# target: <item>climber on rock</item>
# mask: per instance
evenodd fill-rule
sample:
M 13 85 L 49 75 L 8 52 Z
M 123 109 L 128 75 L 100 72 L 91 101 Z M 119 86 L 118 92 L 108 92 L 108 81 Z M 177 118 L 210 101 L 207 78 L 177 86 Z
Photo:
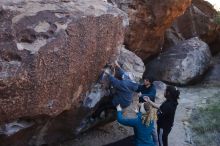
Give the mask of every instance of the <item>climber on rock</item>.
M 112 68 L 114 68 L 113 75 L 110 74 L 107 72 L 104 73 L 107 75 L 111 85 L 114 90 L 114 92 L 110 94 L 110 98 L 112 98 L 113 99 L 109 102 L 101 104 L 99 108 L 96 110 L 92 116 L 94 118 L 99 117 L 102 112 L 107 110 L 110 109 L 116 110 L 115 106 L 116 107 L 119 103 L 123 109 L 129 106 L 132 102 L 132 98 L 133 94 L 138 88 L 138 84 L 133 82 L 131 76 L 121 68 L 117 61 L 116 61 Z M 114 76 L 115 72 L 116 74 L 116 76 Z
M 108 64 L 104 67 L 103 71 L 99 77 L 98 81 L 97 82 L 101 84 L 106 84 L 106 82 L 109 82 L 111 87 L 110 88 L 110 94 L 103 98 L 101 103 L 96 109 L 92 115 L 88 117 L 84 120 L 83 121 L 74 133 L 77 134 L 86 130 L 92 127 L 101 122 L 111 120 L 115 117 L 111 115 L 116 113 L 116 107 L 119 103 L 123 109 L 127 108 L 132 102 L 133 93 L 138 89 L 138 84 L 132 81 L 132 76 L 123 70 L 120 66 L 117 61 L 113 64 L 114 65 Z

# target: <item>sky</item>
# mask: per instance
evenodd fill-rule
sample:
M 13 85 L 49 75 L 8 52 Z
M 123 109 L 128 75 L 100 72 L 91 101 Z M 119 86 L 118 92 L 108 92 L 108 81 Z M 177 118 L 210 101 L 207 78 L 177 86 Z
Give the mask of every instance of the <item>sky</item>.
M 220 0 L 205 0 L 207 1 L 211 2 L 210 3 L 214 5 L 215 9 L 218 9 L 216 10 L 220 11 Z

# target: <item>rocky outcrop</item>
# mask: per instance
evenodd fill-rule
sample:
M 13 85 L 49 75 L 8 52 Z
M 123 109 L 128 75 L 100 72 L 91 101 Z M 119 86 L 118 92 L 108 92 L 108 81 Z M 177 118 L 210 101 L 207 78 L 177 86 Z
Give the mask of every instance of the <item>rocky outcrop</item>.
M 113 7 L 105 2 L 97 0 L 71 1 L 49 0 L 45 1 L 41 0 L 27 1 L 20 0 L 16 1 L 1 1 L 0 18 L 0 126 L 0 135 L 4 134 L 5 130 L 11 125 L 15 125 L 13 131 L 22 130 L 8 138 L 7 136 L 0 137 L 0 144 L 5 146 L 10 145 L 16 146 L 33 145 L 41 145 L 45 143 L 52 143 L 58 140 L 62 140 L 67 137 L 71 137 L 75 128 L 77 127 L 83 117 L 89 114 L 89 109 L 82 107 L 84 99 L 97 80 L 101 70 L 106 63 L 116 59 L 118 53 L 124 39 L 124 27 L 127 23 L 125 14 L 118 9 Z M 29 124 L 24 124 L 23 120 L 31 122 Z M 22 126 L 27 129 L 21 130 Z M 19 143 L 15 140 L 19 138 Z
M 177 32 L 176 27 L 175 29 L 174 25 L 172 26 L 168 29 L 165 31 L 165 35 L 163 47 L 162 51 L 165 51 L 169 49 L 169 48 L 174 46 L 178 44 L 179 43 L 180 43 L 185 40 L 185 39 L 181 34 Z
M 192 4 L 191 5 L 182 16 L 181 16 L 175 20 L 171 28 L 168 32 L 172 29 L 171 33 L 166 33 L 165 38 L 164 49 L 171 47 L 179 42 L 180 38 L 187 39 L 189 39 L 193 37 L 198 37 L 202 39 L 205 42 L 210 45 L 210 48 L 213 54 L 220 51 L 219 49 L 220 43 L 219 45 L 220 26 L 215 23 L 214 19 L 217 14 L 217 13 L 213 6 L 209 3 L 203 0 L 192 0 Z M 170 37 L 170 36 L 174 36 L 175 37 Z
M 156 88 L 156 94 L 155 103 L 160 104 L 162 104 L 165 100 L 166 98 L 164 96 L 167 85 L 161 81 L 154 81 L 153 83 Z
M 198 38 L 192 38 L 181 43 L 160 54 L 157 58 L 153 60 L 148 64 L 146 66 L 146 70 L 144 75 L 151 76 L 155 77 L 155 79 L 160 80 L 171 83 L 176 84 L 184 85 L 188 84 L 203 74 L 209 66 L 210 61 L 211 57 L 210 51 L 208 45 L 202 41 Z
M 128 49 L 134 52 L 143 59 L 147 59 L 148 57 L 159 53 L 163 45 L 164 39 L 164 33 L 166 29 L 170 27 L 173 21 L 179 16 L 183 14 L 187 7 L 191 4 L 191 0 L 169 0 L 165 1 L 157 0 L 147 0 L 149 1 L 143 0 L 107 0 L 110 2 L 117 5 L 121 9 L 127 13 L 129 17 L 129 27 L 126 33 L 125 44 Z
M 145 70 L 145 67 L 143 61 L 138 57 L 137 56 L 137 55 L 130 51 L 124 48 L 121 48 L 120 50 L 120 54 L 118 60 L 118 61 L 121 65 L 122 68 L 126 71 L 127 71 L 128 75 L 129 73 L 132 78 L 133 76 L 133 79 L 137 82 L 139 82 L 142 78 L 142 76 Z

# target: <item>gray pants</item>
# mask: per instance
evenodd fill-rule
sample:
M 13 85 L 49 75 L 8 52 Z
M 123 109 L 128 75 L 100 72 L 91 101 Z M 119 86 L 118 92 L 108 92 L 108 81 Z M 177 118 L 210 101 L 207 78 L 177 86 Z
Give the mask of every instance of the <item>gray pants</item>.
M 155 146 L 159 146 L 158 137 L 156 125 L 156 121 L 154 121 L 154 125 L 152 133 L 153 143 L 154 141 Z

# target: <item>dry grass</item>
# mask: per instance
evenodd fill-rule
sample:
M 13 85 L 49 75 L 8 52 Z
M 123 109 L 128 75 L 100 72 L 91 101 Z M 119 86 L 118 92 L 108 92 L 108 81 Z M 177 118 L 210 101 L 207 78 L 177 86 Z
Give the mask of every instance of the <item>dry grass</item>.
M 194 110 L 192 115 L 191 122 L 193 134 L 193 139 L 195 146 L 219 146 L 220 142 L 220 93 L 208 99 L 207 104 Z

